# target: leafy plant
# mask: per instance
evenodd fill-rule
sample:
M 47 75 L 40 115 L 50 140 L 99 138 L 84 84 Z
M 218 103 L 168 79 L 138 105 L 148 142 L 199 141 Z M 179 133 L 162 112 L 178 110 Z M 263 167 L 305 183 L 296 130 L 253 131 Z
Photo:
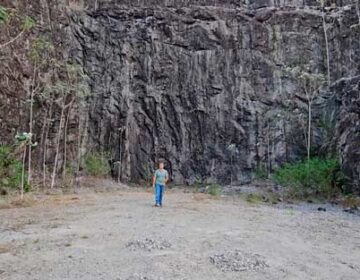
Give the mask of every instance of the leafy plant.
M 29 172 L 27 175 L 28 179 L 26 183 L 24 179 L 26 175 L 25 168 L 26 153 L 28 149 L 28 151 L 29 159 L 31 158 L 31 153 L 33 149 L 37 147 L 37 142 L 32 142 L 32 140 L 33 134 L 31 133 L 24 132 L 22 133 L 18 133 L 15 137 L 17 146 L 21 149 L 23 150 L 22 161 L 22 167 L 21 186 L 21 190 L 20 188 L 21 194 L 21 200 L 23 199 L 23 195 L 26 190 L 26 186 L 30 186 L 30 174 L 31 176 L 30 170 L 31 172 L 30 165 L 31 161 L 29 160 L 29 169 L 28 167 Z
M 328 198 L 340 192 L 341 188 L 344 183 L 344 176 L 339 167 L 339 163 L 337 159 L 328 159 L 312 158 L 312 159 L 291 164 L 287 164 L 277 170 L 274 175 L 274 180 L 281 185 L 288 187 L 291 192 L 294 196 L 303 198 L 311 195 Z
M 27 16 L 23 19 L 22 26 L 22 30 L 27 31 L 31 29 L 35 26 L 36 22 L 32 17 Z
M 305 98 L 307 105 L 307 126 L 305 134 L 308 160 L 310 160 L 311 156 L 312 140 L 312 123 L 313 105 L 317 98 L 318 98 L 319 92 L 324 83 L 325 79 L 324 75 L 320 73 L 311 73 L 310 69 L 310 65 L 303 65 L 301 66 L 297 66 L 293 68 L 287 69 L 287 70 L 299 83 L 301 87 L 303 95 L 305 93 Z
M 106 153 L 102 153 L 98 152 L 96 153 L 88 154 L 85 158 L 85 169 L 88 174 L 97 177 L 104 177 L 108 175 L 111 170 L 110 171 L 110 166 L 108 162 L 109 155 Z
M 2 44 L 0 44 L 0 48 L 6 47 L 6 46 L 11 44 L 18 39 L 26 32 L 32 29 L 36 25 L 36 21 L 32 17 L 26 16 L 24 18 L 20 18 L 21 22 L 20 31 L 16 36 L 11 38 L 6 42 Z M 0 24 L 5 24 L 10 25 L 12 24 L 12 20 L 10 19 L 14 18 L 12 17 L 19 18 L 19 16 L 17 16 L 16 12 L 6 8 L 2 6 L 0 6 Z
M 213 196 L 219 196 L 221 191 L 221 189 L 219 185 L 215 184 L 212 184 L 208 186 L 207 189 L 207 193 Z
M 257 168 L 254 172 L 254 175 L 255 179 L 262 180 L 264 180 L 268 178 L 268 174 L 266 168 L 262 167 Z
M 9 14 L 6 8 L 2 6 L 0 6 L 0 23 L 3 23 L 7 21 L 9 17 Z
M 246 195 L 245 200 L 249 203 L 253 204 L 257 204 L 261 202 L 262 202 L 262 195 L 258 193 L 251 193 Z
M 22 163 L 14 157 L 13 153 L 13 149 L 9 146 L 5 145 L 0 145 L 0 187 L 7 189 L 19 189 L 21 185 L 22 177 Z M 30 185 L 26 184 L 24 186 L 24 191 L 26 192 L 30 190 Z

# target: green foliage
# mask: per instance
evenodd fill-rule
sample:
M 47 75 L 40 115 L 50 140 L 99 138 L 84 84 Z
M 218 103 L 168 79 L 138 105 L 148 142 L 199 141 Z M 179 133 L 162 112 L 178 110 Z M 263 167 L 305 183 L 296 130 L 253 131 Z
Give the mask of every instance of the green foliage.
M 32 140 L 33 134 L 31 133 L 23 132 L 21 133 L 17 133 L 16 137 L 15 135 L 16 145 L 20 146 L 29 145 L 30 145 L 32 149 L 36 148 L 38 145 L 38 143 L 36 142 L 32 142 Z
M 50 56 L 51 52 L 55 51 L 54 50 L 54 46 L 48 41 L 43 37 L 39 37 L 34 40 L 31 44 L 29 55 L 32 62 L 37 64 L 38 65 L 46 64 L 49 63 L 48 59 Z
M 60 96 L 64 97 L 71 96 L 75 97 L 78 104 L 80 105 L 84 105 L 85 99 L 90 93 L 89 87 L 87 82 L 88 76 L 84 73 L 83 69 L 80 65 L 76 64 L 69 64 L 67 63 L 63 64 L 55 60 L 53 62 L 54 66 L 61 72 L 65 71 L 67 79 L 66 81 L 57 81 L 53 84 L 48 84 L 42 94 L 43 98 L 48 98 L 52 96 Z
M 28 16 L 26 16 L 23 20 L 22 25 L 22 29 L 25 31 L 27 31 L 31 29 L 35 26 L 36 22 L 34 19 Z
M 215 184 L 212 184 L 208 186 L 207 189 L 207 193 L 213 196 L 219 196 L 221 191 L 221 189 L 219 185 Z
M 260 167 L 258 168 L 254 171 L 254 175 L 255 179 L 262 180 L 264 180 L 268 178 L 268 174 L 266 169 L 264 167 Z
M 0 7 L 0 23 L 4 23 L 8 21 L 9 17 L 9 13 L 7 9 L 5 7 L 1 6 Z
M 96 153 L 88 154 L 85 158 L 85 169 L 88 174 L 97 177 L 103 177 L 107 176 L 110 172 L 110 166 L 108 160 L 110 158 L 108 154 L 106 153 L 102 153 L 98 152 Z
M 13 156 L 13 149 L 9 146 L 4 145 L 0 145 L 0 188 L 18 189 L 21 185 L 22 171 L 22 163 Z M 30 191 L 30 186 L 25 183 L 24 190 L 26 191 Z
M 274 175 L 275 181 L 281 185 L 289 188 L 292 194 L 296 197 L 306 197 L 310 196 L 329 197 L 336 194 L 340 191 L 345 178 L 340 169 L 339 163 L 337 159 L 324 159 L 314 158 L 307 161 L 303 161 L 292 164 L 287 164 L 277 170 Z
M 16 15 L 16 12 L 13 10 L 0 6 L 0 24 L 3 23 L 9 23 L 12 17 Z M 36 20 L 29 16 L 26 16 L 22 19 L 21 28 L 23 31 L 27 31 L 31 29 L 36 25 Z
M 251 194 L 247 194 L 245 198 L 247 202 L 253 204 L 257 204 L 261 202 L 262 202 L 263 198 L 262 200 L 262 195 L 258 193 L 249 193 Z
M 298 81 L 302 88 L 304 92 L 308 97 L 311 100 L 315 98 L 316 94 L 323 85 L 325 81 L 325 77 L 323 74 L 319 73 L 312 73 L 310 69 L 310 65 L 306 64 L 304 65 L 298 66 L 290 68 L 286 68 L 286 71 L 289 73 Z

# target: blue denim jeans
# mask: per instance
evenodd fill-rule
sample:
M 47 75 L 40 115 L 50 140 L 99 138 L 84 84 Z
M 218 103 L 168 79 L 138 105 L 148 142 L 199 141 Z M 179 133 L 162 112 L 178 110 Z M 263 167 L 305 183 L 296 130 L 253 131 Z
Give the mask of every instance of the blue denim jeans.
M 164 190 L 164 185 L 156 184 L 155 187 L 155 203 L 159 205 L 162 205 L 162 202 Z

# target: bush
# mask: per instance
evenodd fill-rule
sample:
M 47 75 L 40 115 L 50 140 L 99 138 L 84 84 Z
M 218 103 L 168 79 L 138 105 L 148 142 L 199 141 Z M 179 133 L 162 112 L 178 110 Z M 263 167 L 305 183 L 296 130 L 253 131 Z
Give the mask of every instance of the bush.
M 287 164 L 277 170 L 274 175 L 274 180 L 282 186 L 289 187 L 294 196 L 299 197 L 307 197 L 313 195 L 328 198 L 340 192 L 345 177 L 340 170 L 340 165 L 337 159 L 325 159 L 313 158 L 313 159 L 291 164 Z
M 13 156 L 13 151 L 11 147 L 6 145 L 0 145 L 0 189 L 19 189 L 21 185 L 22 173 L 22 163 Z M 25 180 L 24 185 L 24 191 L 26 192 L 30 191 L 30 187 Z M 27 175 L 25 172 L 24 179 Z
M 208 186 L 207 189 L 207 193 L 213 196 L 219 196 L 221 191 L 221 189 L 219 185 L 215 184 L 212 184 Z
M 256 169 L 255 168 L 254 174 L 254 178 L 258 180 L 264 180 L 268 179 L 268 175 L 267 171 L 264 167 L 260 167 Z
M 99 153 L 95 153 L 87 155 L 85 159 L 85 171 L 90 175 L 97 177 L 103 177 L 107 176 L 110 172 L 111 171 L 110 166 L 108 162 L 109 155 L 107 153 L 103 153 L 97 152 Z

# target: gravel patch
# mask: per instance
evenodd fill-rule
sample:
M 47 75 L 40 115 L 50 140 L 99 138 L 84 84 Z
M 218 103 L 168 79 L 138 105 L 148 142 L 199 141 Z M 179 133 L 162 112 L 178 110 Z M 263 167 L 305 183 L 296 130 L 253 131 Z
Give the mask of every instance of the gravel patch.
M 125 279 L 128 280 L 153 280 L 153 278 L 149 278 L 148 276 L 145 276 L 141 274 L 135 274 L 131 276 Z
M 236 250 L 236 251 L 210 256 L 210 262 L 218 268 L 224 272 L 233 272 L 250 271 L 254 271 L 264 269 L 268 266 L 264 259 L 260 255 L 247 253 Z
M 171 245 L 168 241 L 164 240 L 162 240 L 158 241 L 150 238 L 146 238 L 142 240 L 137 240 L 128 242 L 126 245 L 126 247 L 130 249 L 132 251 L 142 250 L 143 251 L 150 251 L 148 252 L 155 250 L 163 250 L 171 247 Z

